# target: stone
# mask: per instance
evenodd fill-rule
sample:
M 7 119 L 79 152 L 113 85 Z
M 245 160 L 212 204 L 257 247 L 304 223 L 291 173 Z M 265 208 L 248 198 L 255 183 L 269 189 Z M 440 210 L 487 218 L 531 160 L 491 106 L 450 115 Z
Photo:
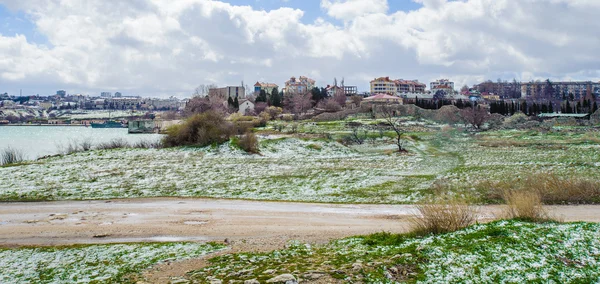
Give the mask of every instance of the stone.
M 250 279 L 252 280 L 248 280 L 244 281 L 244 284 L 260 284 L 260 282 L 256 279 Z
M 357 262 L 353 264 L 352 265 L 352 269 L 356 271 L 362 270 L 363 269 L 363 265 L 361 263 Z
M 306 271 L 308 272 L 303 275 L 303 279 L 314 280 L 318 279 L 326 275 L 326 273 L 321 271 L 317 271 L 311 270 L 312 271 Z
M 266 281 L 266 283 L 271 283 L 290 284 L 297 284 L 296 278 L 291 274 L 281 274 Z
M 276 273 L 276 270 L 274 269 L 269 269 L 264 271 L 263 270 L 263 274 L 272 274 Z
M 186 284 L 190 283 L 190 281 L 185 279 L 174 279 L 176 280 L 172 280 L 171 279 L 170 284 Z

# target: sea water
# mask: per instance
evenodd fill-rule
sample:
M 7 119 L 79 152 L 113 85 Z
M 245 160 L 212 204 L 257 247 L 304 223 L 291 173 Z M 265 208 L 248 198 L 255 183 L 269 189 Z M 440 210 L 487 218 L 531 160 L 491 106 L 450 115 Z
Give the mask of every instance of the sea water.
M 43 156 L 59 154 L 65 147 L 71 143 L 77 143 L 86 140 L 91 142 L 93 146 L 116 139 L 122 139 L 130 143 L 144 140 L 147 141 L 157 141 L 161 139 L 162 135 L 158 134 L 128 134 L 128 128 L 95 128 L 79 126 L 0 126 L 0 151 L 9 147 L 19 150 L 25 155 L 27 159 L 36 159 Z

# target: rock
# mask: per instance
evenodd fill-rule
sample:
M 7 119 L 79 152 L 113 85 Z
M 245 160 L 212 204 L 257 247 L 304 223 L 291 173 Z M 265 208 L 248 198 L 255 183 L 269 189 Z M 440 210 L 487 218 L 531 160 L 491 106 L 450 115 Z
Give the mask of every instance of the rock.
M 272 283 L 291 284 L 297 284 L 296 278 L 291 274 L 282 274 L 280 275 L 279 275 L 266 281 L 266 283 Z
M 246 270 L 237 271 L 239 272 L 234 272 L 230 273 L 227 277 L 231 278 L 232 277 L 238 277 L 247 275 L 252 273 L 253 271 L 253 269 L 244 269 Z
M 207 281 L 208 280 L 210 284 L 222 284 L 222 280 L 218 279 L 215 277 L 207 277 Z
M 352 269 L 356 271 L 362 270 L 363 269 L 363 265 L 361 263 L 357 262 L 353 264 L 352 265 Z
M 394 274 L 398 274 L 398 269 L 396 267 L 392 267 L 388 269 L 390 270 L 389 271 Z
M 185 279 L 174 279 L 176 280 L 172 280 L 171 279 L 170 284 L 186 284 L 190 283 L 190 281 Z
M 304 277 L 302 278 L 310 280 L 315 280 L 320 278 L 324 276 L 325 276 L 325 272 L 315 271 L 310 271 L 302 276 Z
M 260 282 L 256 279 L 250 279 L 252 280 L 248 280 L 244 281 L 244 284 L 260 284 Z
M 263 270 L 263 274 L 272 274 L 276 273 L 276 270 L 274 269 L 269 269 L 264 271 Z

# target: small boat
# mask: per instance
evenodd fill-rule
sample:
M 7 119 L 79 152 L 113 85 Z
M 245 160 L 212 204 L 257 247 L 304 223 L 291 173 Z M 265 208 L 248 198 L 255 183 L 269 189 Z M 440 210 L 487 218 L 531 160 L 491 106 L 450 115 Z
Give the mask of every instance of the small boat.
M 106 121 L 103 123 L 91 123 L 91 127 L 94 128 L 127 128 L 127 125 L 117 121 Z

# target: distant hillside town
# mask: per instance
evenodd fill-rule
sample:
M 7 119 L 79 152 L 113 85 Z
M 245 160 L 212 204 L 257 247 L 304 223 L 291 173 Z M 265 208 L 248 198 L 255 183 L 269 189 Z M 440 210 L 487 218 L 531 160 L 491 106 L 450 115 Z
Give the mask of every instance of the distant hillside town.
M 460 108 L 477 104 L 486 107 L 490 113 L 509 115 L 519 112 L 529 115 L 538 115 L 544 113 L 571 114 L 594 113 L 598 108 L 598 100 L 600 96 L 600 82 L 584 81 L 572 81 L 556 82 L 549 80 L 528 82 L 489 80 L 469 87 L 465 85 L 459 88 L 449 79 L 440 79 L 426 84 L 414 79 L 393 79 L 388 76 L 375 78 L 370 81 L 370 90 L 360 93 L 356 84 L 346 84 L 345 80 L 334 79 L 331 83 L 324 86 L 317 86 L 315 80 L 305 76 L 291 77 L 280 86 L 275 83 L 258 81 L 251 87 L 242 83 L 236 86 L 201 85 L 193 91 L 192 98 L 203 98 L 190 103 L 190 99 L 166 98 L 148 98 L 124 95 L 120 92 L 102 92 L 97 95 L 71 94 L 64 90 L 59 90 L 51 95 L 15 95 L 6 93 L 0 94 L 0 124 L 15 123 L 30 123 L 44 119 L 48 123 L 52 123 L 52 119 L 57 119 L 64 123 L 70 123 L 63 117 L 86 119 L 111 119 L 110 112 L 121 117 L 152 117 L 148 113 L 161 112 L 181 113 L 186 109 L 219 107 L 230 112 L 238 112 L 243 115 L 256 115 L 269 106 L 280 107 L 285 111 L 292 113 L 304 113 L 309 110 L 331 112 L 338 111 L 350 105 L 357 106 L 364 103 L 371 104 L 376 103 L 413 104 L 426 109 L 438 109 L 445 105 L 454 105 Z M 93 112 L 109 112 L 108 117 L 94 117 Z

